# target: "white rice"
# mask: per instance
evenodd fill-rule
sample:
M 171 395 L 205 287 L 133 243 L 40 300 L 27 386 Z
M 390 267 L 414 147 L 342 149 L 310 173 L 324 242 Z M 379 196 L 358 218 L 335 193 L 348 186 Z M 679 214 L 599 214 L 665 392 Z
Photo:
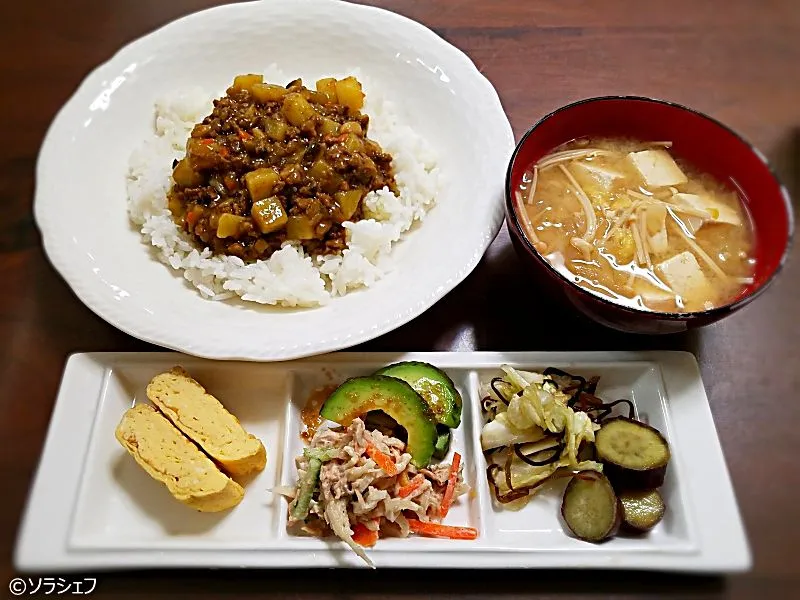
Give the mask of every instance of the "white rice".
M 437 158 L 423 138 L 399 121 L 392 103 L 381 97 L 380 92 L 356 73 L 366 93 L 364 112 L 370 116 L 369 136 L 392 155 L 399 197 L 386 188 L 369 193 L 364 200 L 364 219 L 355 223 L 347 222 L 347 247 L 342 254 L 313 258 L 306 255 L 300 245 L 287 242 L 268 259 L 248 264 L 234 256 L 213 256 L 209 248 L 201 248 L 175 224 L 167 207 L 167 192 L 172 185 L 171 162 L 184 156 L 186 141 L 193 126 L 211 112 L 213 98 L 223 95 L 224 91 L 212 95 L 202 89 L 188 89 L 169 94 L 156 101 L 154 135 L 131 155 L 127 182 L 129 218 L 139 227 L 145 243 L 151 244 L 160 260 L 182 274 L 204 297 L 220 301 L 235 297 L 263 304 L 289 306 L 318 306 L 358 288 L 371 286 L 388 271 L 392 246 L 420 220 L 433 205 L 439 190 L 440 180 Z M 270 67 L 264 77 L 269 81 L 283 82 L 291 80 Z

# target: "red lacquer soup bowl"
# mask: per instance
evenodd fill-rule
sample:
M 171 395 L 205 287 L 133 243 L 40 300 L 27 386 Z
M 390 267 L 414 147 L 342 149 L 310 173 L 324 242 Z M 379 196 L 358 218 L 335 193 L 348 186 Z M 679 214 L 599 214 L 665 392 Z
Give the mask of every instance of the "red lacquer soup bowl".
M 567 105 L 544 117 L 522 136 L 511 159 L 506 178 L 506 218 L 513 245 L 538 282 L 543 283 L 561 293 L 578 309 L 598 322 L 623 331 L 643 333 L 672 333 L 712 323 L 730 314 L 755 299 L 774 280 L 787 258 L 793 235 L 793 213 L 788 193 L 775 177 L 763 155 L 733 131 L 710 117 L 674 103 L 646 98 L 613 96 L 588 99 Z M 670 153 L 714 177 L 739 193 L 751 215 L 756 242 L 755 249 L 756 268 L 753 282 L 727 304 L 700 312 L 678 313 L 652 311 L 625 306 L 587 291 L 561 274 L 535 250 L 518 220 L 515 208 L 514 193 L 519 187 L 524 173 L 535 162 L 559 146 L 575 139 L 594 136 L 635 138 L 644 141 L 667 140 L 674 142 Z

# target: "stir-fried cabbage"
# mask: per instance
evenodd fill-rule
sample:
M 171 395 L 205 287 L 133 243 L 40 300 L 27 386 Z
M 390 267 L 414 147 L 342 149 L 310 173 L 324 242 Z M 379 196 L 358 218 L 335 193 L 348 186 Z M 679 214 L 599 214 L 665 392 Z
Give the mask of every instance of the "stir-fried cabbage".
M 567 404 L 569 397 L 538 373 L 519 371 L 505 364 L 502 368 L 506 375 L 504 379 L 505 385 L 501 384 L 496 387 L 502 394 L 507 405 L 502 401 L 498 403 L 496 416 L 485 424 L 481 433 L 481 442 L 483 450 L 491 449 L 515 444 L 538 441 L 549 434 L 564 433 L 564 439 L 567 455 L 570 459 L 570 466 L 577 464 L 577 454 L 581 441 L 594 442 L 594 432 L 600 427 L 593 423 L 585 413 L 573 411 Z M 493 389 L 491 395 L 496 395 Z
M 526 429 L 519 429 L 510 423 L 507 412 L 497 414 L 496 418 L 486 423 L 483 428 L 481 434 L 481 443 L 483 451 L 495 448 L 509 446 L 515 444 L 534 442 L 539 441 L 547 435 L 543 429 L 537 426 L 533 426 Z
M 600 428 L 583 412 L 577 412 L 568 406 L 569 397 L 540 373 L 521 371 L 504 364 L 503 369 L 505 376 L 487 391 L 489 398 L 497 403 L 492 404 L 493 417 L 484 426 L 481 432 L 481 446 L 484 451 L 493 451 L 492 462 L 501 466 L 510 464 L 510 481 L 514 489 L 529 487 L 551 476 L 559 470 L 568 469 L 572 471 L 591 470 L 602 471 L 602 465 L 594 461 L 580 461 L 578 455 L 582 442 L 594 442 L 595 432 Z M 525 449 L 527 457 L 550 447 L 561 454 L 551 462 L 538 466 L 529 464 L 515 453 L 514 446 L 528 443 L 541 442 Z M 503 494 L 509 491 L 505 476 L 498 476 L 495 481 L 499 493 Z

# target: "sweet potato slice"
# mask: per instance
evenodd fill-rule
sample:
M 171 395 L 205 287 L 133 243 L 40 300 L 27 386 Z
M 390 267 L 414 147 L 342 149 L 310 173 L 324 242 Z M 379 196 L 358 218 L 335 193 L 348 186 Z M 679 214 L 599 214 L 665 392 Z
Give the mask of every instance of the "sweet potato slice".
M 623 417 L 616 417 L 605 421 L 595 437 L 595 448 L 598 459 L 603 462 L 605 474 L 618 490 L 639 489 L 652 489 L 660 487 L 663 483 L 671 454 L 668 443 L 658 430 L 639 421 Z
M 582 541 L 599 542 L 615 535 L 620 527 L 622 516 L 622 508 L 611 484 L 603 474 L 595 471 L 585 471 L 574 477 L 566 487 L 562 501 L 561 510 L 562 517 L 573 534 Z
M 661 495 L 656 489 L 651 490 L 639 490 L 623 492 L 619 496 L 623 510 L 622 520 L 624 528 L 634 533 L 645 533 L 654 528 L 663 518 L 665 511 L 665 504 Z

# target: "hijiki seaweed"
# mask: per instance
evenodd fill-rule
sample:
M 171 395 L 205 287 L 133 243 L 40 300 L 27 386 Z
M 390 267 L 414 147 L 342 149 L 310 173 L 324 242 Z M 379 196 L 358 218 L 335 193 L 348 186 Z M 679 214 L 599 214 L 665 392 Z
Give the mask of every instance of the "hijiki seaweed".
M 526 414 L 541 421 L 531 426 L 530 431 L 537 431 L 530 440 L 497 445 L 497 439 L 489 440 L 482 434 L 482 443 L 488 461 L 487 479 L 497 501 L 502 504 L 508 504 L 531 495 L 547 484 L 559 479 L 578 476 L 587 471 L 602 471 L 602 465 L 591 460 L 592 433 L 599 429 L 604 420 L 621 408 L 626 408 L 628 418 L 634 418 L 635 410 L 631 400 L 621 399 L 607 402 L 595 395 L 600 377 L 585 378 L 551 366 L 539 373 L 517 371 L 505 366 L 506 377 L 495 377 L 490 380 L 481 404 L 488 423 L 496 419 L 500 413 L 508 413 L 503 423 L 515 417 L 524 419 Z M 526 401 L 523 397 L 529 385 L 534 385 L 544 399 L 537 407 L 535 398 L 527 397 L 533 406 L 524 406 L 520 413 L 515 405 Z M 522 483 L 513 481 L 512 464 L 518 469 L 527 469 L 526 476 L 531 481 Z M 521 429 L 510 422 L 508 428 L 518 437 Z M 578 448 L 573 446 L 577 438 Z

